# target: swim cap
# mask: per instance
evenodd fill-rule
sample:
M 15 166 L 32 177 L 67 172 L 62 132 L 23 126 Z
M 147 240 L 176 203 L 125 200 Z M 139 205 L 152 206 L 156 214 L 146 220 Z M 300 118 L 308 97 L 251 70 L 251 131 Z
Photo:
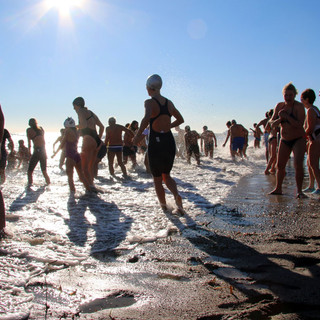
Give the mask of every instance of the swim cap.
M 154 75 L 149 76 L 146 83 L 147 88 L 154 90 L 160 90 L 162 86 L 162 80 L 160 76 L 156 74 L 152 74 Z
M 75 127 L 75 122 L 73 118 L 72 117 L 68 117 L 64 122 L 64 127 L 66 128 L 70 128 Z
M 82 97 L 78 97 L 74 99 L 73 104 L 74 105 L 81 107 L 84 107 L 85 106 L 85 102 L 83 98 Z

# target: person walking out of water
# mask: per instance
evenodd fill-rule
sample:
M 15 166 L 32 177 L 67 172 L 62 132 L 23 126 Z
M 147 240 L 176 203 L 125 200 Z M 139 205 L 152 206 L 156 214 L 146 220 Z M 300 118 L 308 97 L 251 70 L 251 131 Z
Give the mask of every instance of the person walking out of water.
M 180 158 L 184 158 L 185 150 L 185 144 L 184 137 L 185 131 L 178 126 L 174 128 L 177 133 L 175 140 L 176 144 L 177 152 L 176 156 Z
M 306 196 L 302 193 L 303 177 L 304 176 L 303 167 L 304 156 L 306 149 L 306 143 L 304 126 L 305 116 L 305 110 L 303 104 L 295 100 L 297 93 L 295 86 L 292 83 L 288 83 L 283 89 L 284 102 L 281 102 L 276 105 L 271 121 L 271 126 L 276 127 L 280 125 L 281 129 L 281 137 L 278 152 L 276 179 L 276 186 L 274 190 L 269 193 L 277 196 L 282 194 L 282 186 L 285 175 L 285 169 L 291 153 L 293 150 L 294 159 L 295 175 L 297 190 L 297 198 L 302 198 Z
M 123 150 L 123 146 L 122 133 L 125 132 L 132 140 L 134 136 L 133 132 L 127 128 L 123 126 L 116 123 L 116 119 L 112 116 L 108 121 L 109 125 L 106 129 L 105 143 L 107 147 L 108 160 L 109 168 L 109 172 L 111 176 L 114 176 L 114 158 L 116 157 L 119 165 L 122 171 L 124 177 L 127 177 L 127 173 L 125 165 L 124 165 L 122 156 Z
M 315 92 L 311 89 L 306 89 L 301 95 L 301 101 L 306 109 L 307 111 L 306 120 L 305 122 L 306 130 L 305 130 L 308 141 L 308 157 L 307 161 L 309 174 L 309 185 L 307 189 L 303 190 L 305 192 L 311 192 L 314 194 L 320 194 L 320 171 L 319 167 L 320 149 L 320 113 L 319 109 L 315 106 L 313 104 L 316 98 Z M 317 184 L 317 190 L 314 189 L 314 185 L 315 179 Z
M 0 239 L 4 238 L 6 236 L 5 229 L 6 224 L 5 217 L 5 208 L 4 201 L 1 189 L 0 190 Z M 0 104 L 0 145 L 3 139 L 4 129 L 4 117 L 1 106 Z M 0 157 L 1 155 L 1 147 L 0 149 Z
M 197 131 L 193 130 L 190 129 L 190 126 L 186 126 L 185 129 L 185 134 L 184 139 L 185 137 L 185 143 L 187 154 L 187 160 L 188 164 L 191 164 L 191 159 L 192 153 L 196 159 L 197 165 L 200 165 L 200 152 L 198 143 L 198 139 L 200 139 L 200 136 Z
M 22 163 L 22 169 L 26 169 L 28 165 L 30 159 L 30 155 L 31 156 L 27 147 L 25 146 L 24 141 L 22 139 L 18 141 L 19 145 L 17 157 L 18 159 L 18 164 L 17 168 L 21 168 L 20 167 Z
M 201 135 L 201 151 L 202 153 L 204 149 L 205 156 L 208 157 L 209 154 L 210 159 L 214 159 L 213 158 L 214 147 L 217 147 L 217 142 L 215 134 L 214 135 L 213 131 L 210 130 L 209 131 L 207 126 L 203 126 L 203 131 Z
M 66 154 L 66 171 L 68 178 L 68 182 L 70 191 L 74 193 L 76 191 L 73 178 L 74 168 L 76 168 L 80 181 L 83 183 L 87 191 L 97 191 L 94 187 L 90 186 L 88 181 L 84 175 L 82 170 L 81 161 L 81 157 L 78 151 L 78 144 L 79 134 L 76 128 L 75 122 L 73 118 L 69 117 L 64 122 L 65 129 L 62 139 L 58 148 L 55 152 L 52 157 L 53 157 L 61 150 L 65 150 Z
M 64 135 L 65 129 L 60 129 L 60 135 L 53 144 L 53 151 L 54 155 L 56 153 L 55 148 L 56 144 L 59 143 L 61 144 L 62 139 Z M 61 149 L 61 153 L 60 157 L 59 166 L 60 170 L 63 170 L 63 165 L 65 161 L 66 156 L 65 153 L 65 148 Z
M 173 195 L 179 212 L 183 214 L 182 198 L 178 192 L 177 186 L 175 180 L 169 175 L 173 166 L 176 150 L 175 141 L 171 129 L 183 123 L 184 119 L 172 102 L 160 94 L 160 90 L 162 86 L 162 80 L 159 75 L 155 74 L 147 78 L 146 88 L 148 93 L 151 98 L 145 101 L 145 114 L 142 120 L 139 128 L 133 140 L 134 143 L 138 141 L 145 128 L 149 125 L 150 131 L 148 149 L 148 156 L 150 169 L 153 176 L 154 184 L 158 199 L 163 210 L 167 210 L 165 191 L 162 183 L 164 182 Z M 171 122 L 172 115 L 176 120 Z
M 3 136 L 1 145 L 1 149 L 0 168 L 0 184 L 2 184 L 5 182 L 6 178 L 5 171 L 7 164 L 7 158 L 8 154 L 6 148 L 6 143 L 7 139 L 10 145 L 11 143 L 13 150 L 14 148 L 14 144 L 10 134 L 8 130 L 7 129 L 3 129 Z
M 97 159 L 98 149 L 101 143 L 101 138 L 104 130 L 104 126 L 96 115 L 85 107 L 85 100 L 81 97 L 77 97 L 73 102 L 74 109 L 78 115 L 79 123 L 78 127 L 83 138 L 82 143 L 81 159 L 83 172 L 85 177 L 89 183 L 93 188 L 94 174 L 96 159 Z M 96 126 L 100 127 L 99 128 L 99 135 L 96 130 Z
M 250 129 L 253 133 L 254 137 L 254 148 L 260 148 L 260 145 L 261 137 L 263 134 L 260 128 L 260 127 L 257 126 L 257 123 L 254 123 L 253 125 L 254 129 L 250 128 Z
M 137 145 L 134 145 L 132 140 L 132 136 L 133 134 L 134 136 L 138 129 L 138 123 L 135 119 L 131 124 L 127 124 L 126 127 L 127 128 L 133 133 L 131 134 L 130 134 L 126 131 L 124 135 L 123 142 L 124 146 L 123 147 L 123 163 L 126 165 L 128 161 L 128 158 L 130 158 L 132 162 L 132 168 L 134 169 L 137 165 L 136 154 L 138 150 L 138 149 Z M 139 142 L 135 142 L 136 144 Z
M 227 134 L 225 141 L 222 146 L 225 147 L 225 146 L 228 141 L 230 137 L 230 130 L 232 123 L 231 125 L 231 121 L 227 121 L 226 125 L 228 129 Z M 230 152 L 231 157 L 232 155 L 231 142 L 231 138 L 230 140 L 230 147 L 229 145 Z
M 31 155 L 31 141 L 33 142 L 34 150 L 29 162 L 28 173 L 28 186 L 32 186 L 33 182 L 33 172 L 39 161 L 40 163 L 41 170 L 46 182 L 46 184 L 50 185 L 50 179 L 47 173 L 47 156 L 45 146 L 44 131 L 42 127 L 38 126 L 37 120 L 32 117 L 29 121 L 29 127 L 26 131 L 28 142 L 28 150 Z
M 235 156 L 238 155 L 242 158 L 245 154 L 246 147 L 248 135 L 248 130 L 244 128 L 241 124 L 236 124 L 238 123 L 234 120 L 231 121 L 230 134 L 231 144 L 232 158 L 235 159 Z

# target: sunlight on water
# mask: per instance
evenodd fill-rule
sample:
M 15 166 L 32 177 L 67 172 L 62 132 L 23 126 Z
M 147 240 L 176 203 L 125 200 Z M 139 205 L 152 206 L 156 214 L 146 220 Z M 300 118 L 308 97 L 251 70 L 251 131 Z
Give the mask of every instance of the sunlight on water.
M 82 266 L 88 263 L 88 270 L 94 271 L 100 259 L 116 259 L 117 252 L 130 250 L 141 243 L 153 242 L 162 238 L 166 238 L 173 232 L 177 232 L 176 227 L 161 210 L 157 202 L 151 177 L 145 173 L 142 154 L 138 156 L 139 167 L 134 172 L 129 165 L 130 180 L 122 180 L 119 167 L 115 169 L 119 179 L 111 179 L 108 173 L 106 158 L 101 165 L 96 185 L 105 192 L 97 195 L 85 195 L 83 187 L 75 174 L 77 192 L 74 196 L 70 195 L 66 175 L 58 169 L 59 155 L 52 159 L 52 146 L 58 134 L 46 134 L 48 161 L 48 171 L 52 184 L 46 187 L 38 166 L 34 173 L 34 185 L 31 191 L 26 189 L 27 177 L 25 171 L 14 169 L 7 173 L 7 180 L 2 188 L 8 217 L 7 228 L 12 237 L 1 242 L 0 257 L 0 267 L 2 271 L 0 277 L 0 319 L 3 314 L 14 315 L 19 319 L 30 312 L 36 292 L 31 286 L 35 283 L 44 282 L 43 277 L 68 266 Z M 214 211 L 242 176 L 263 168 L 265 164 L 264 149 L 254 150 L 251 146 L 248 151 L 248 160 L 234 162 L 230 160 L 229 149 L 220 147 L 225 137 L 219 137 L 219 144 L 213 160 L 202 158 L 202 164 L 199 168 L 195 164 L 187 165 L 185 159 L 176 159 L 172 174 L 184 199 L 184 206 L 189 216 L 196 221 L 211 222 L 214 216 L 209 213 Z M 76 294 L 68 296 L 68 302 L 79 302 L 82 298 Z M 174 208 L 173 195 L 167 194 L 169 207 Z M 22 138 L 26 141 L 24 135 L 12 135 L 15 143 Z M 51 287 L 51 294 L 59 293 L 59 288 Z M 221 228 L 225 227 L 227 222 L 221 218 Z M 215 225 L 219 225 L 218 217 Z

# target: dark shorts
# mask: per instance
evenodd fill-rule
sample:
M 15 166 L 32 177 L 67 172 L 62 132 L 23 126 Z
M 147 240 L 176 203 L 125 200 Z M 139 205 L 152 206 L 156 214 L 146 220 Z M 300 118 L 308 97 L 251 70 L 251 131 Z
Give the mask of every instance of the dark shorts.
M 97 157 L 97 158 L 101 160 L 106 154 L 107 152 L 107 148 L 105 144 L 102 144 L 98 152 Z
M 38 147 L 34 148 L 34 151 L 30 159 L 29 164 L 28 170 L 29 172 L 33 172 L 38 162 L 40 161 L 40 165 L 41 169 L 43 172 L 46 171 L 47 163 L 47 157 L 45 148 L 41 148 Z
M 235 137 L 234 139 L 233 137 L 232 146 L 232 151 L 243 150 L 244 145 L 245 141 L 245 138 L 243 137 Z
M 190 145 L 187 150 L 187 154 L 191 156 L 194 152 L 195 155 L 199 155 L 200 153 L 199 147 L 198 144 L 193 144 L 195 145 Z
M 3 169 L 6 167 L 7 161 L 7 153 L 2 151 L 1 154 L 0 164 L 0 168 Z
M 155 133 L 151 131 L 149 143 L 148 148 L 148 157 L 151 174 L 155 177 L 159 177 L 163 174 L 169 174 L 172 169 L 174 161 L 176 148 L 174 139 L 171 131 L 164 133 Z
M 123 146 L 108 146 L 108 152 L 122 152 L 123 150 Z
M 135 145 L 132 150 L 132 147 L 124 146 L 123 147 L 123 156 L 128 156 L 135 155 L 137 151 L 137 147 Z

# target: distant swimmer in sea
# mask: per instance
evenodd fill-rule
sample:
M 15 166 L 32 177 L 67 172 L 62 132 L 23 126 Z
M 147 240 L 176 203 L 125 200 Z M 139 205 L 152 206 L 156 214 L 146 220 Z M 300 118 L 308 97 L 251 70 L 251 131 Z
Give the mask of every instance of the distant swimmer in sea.
M 201 152 L 205 151 L 204 152 L 206 157 L 210 156 L 210 159 L 213 159 L 214 146 L 216 149 L 217 145 L 217 142 L 216 137 L 213 131 L 210 130 L 209 131 L 207 126 L 203 126 L 203 131 L 201 135 Z
M 265 128 L 266 131 L 269 131 L 268 146 L 268 151 L 269 157 L 268 161 L 267 166 L 264 173 L 267 175 L 276 173 L 276 169 L 277 155 L 278 144 L 279 126 L 278 127 L 274 126 L 272 128 L 270 121 L 268 121 Z M 273 109 L 269 110 L 270 116 L 270 120 L 273 114 Z
M 304 156 L 306 149 L 306 142 L 304 126 L 305 116 L 305 110 L 303 104 L 295 100 L 297 93 L 295 86 L 291 83 L 288 83 L 283 89 L 284 102 L 281 102 L 276 105 L 271 121 L 271 126 L 276 127 L 280 125 L 281 137 L 278 152 L 276 180 L 276 186 L 274 190 L 269 193 L 277 196 L 282 194 L 282 186 L 285 175 L 285 169 L 291 153 L 293 150 L 295 171 L 295 175 L 297 190 L 297 198 L 301 198 L 306 197 L 303 192 L 302 189 L 304 173 L 303 166 Z
M 7 140 L 10 145 L 11 143 L 14 148 L 14 144 L 10 134 L 8 130 L 4 128 L 3 133 L 3 137 L 1 141 L 1 149 L 0 168 L 0 184 L 2 184 L 5 182 L 6 178 L 5 170 L 7 165 L 7 160 L 8 154 L 6 148 L 6 146 Z
M 320 171 L 319 167 L 320 151 L 320 113 L 319 109 L 315 106 L 313 104 L 316 98 L 315 92 L 311 89 L 307 89 L 301 93 L 301 101 L 306 109 L 307 111 L 306 119 L 305 124 L 305 130 L 308 141 L 307 149 L 308 157 L 307 161 L 309 174 L 309 186 L 302 191 L 306 192 L 311 192 L 314 194 L 320 194 Z M 314 189 L 314 184 L 315 180 L 317 184 L 317 189 Z
M 61 153 L 60 157 L 59 166 L 60 170 L 63 170 L 63 166 L 65 161 L 66 156 L 65 153 L 65 148 L 61 149 Z M 53 154 L 55 154 L 55 148 L 56 144 L 61 143 L 65 130 L 66 129 L 60 129 L 60 135 L 53 144 Z
M 142 120 L 133 142 L 139 141 L 140 137 L 144 130 L 149 125 L 150 131 L 148 149 L 148 156 L 150 169 L 153 176 L 154 184 L 158 199 L 163 210 L 167 210 L 167 206 L 164 187 L 162 183 L 164 182 L 173 195 L 179 212 L 183 214 L 182 198 L 178 192 L 177 186 L 175 180 L 169 175 L 173 166 L 176 150 L 175 141 L 171 129 L 183 123 L 184 119 L 172 102 L 160 94 L 160 90 L 162 86 L 162 80 L 159 75 L 155 74 L 147 78 L 146 88 L 148 93 L 151 98 L 145 101 L 145 114 Z M 171 122 L 172 115 L 176 120 Z
M 44 133 L 45 133 L 42 127 L 38 125 L 37 121 L 34 117 L 29 120 L 29 127 L 26 131 L 28 142 L 28 150 L 31 155 L 31 142 L 32 140 L 34 149 L 29 162 L 28 173 L 28 186 L 32 186 L 33 182 L 33 172 L 39 161 L 40 163 L 41 170 L 46 182 L 46 184 L 50 185 L 50 179 L 47 173 L 47 157 L 45 145 Z
M 6 237 L 5 226 L 6 226 L 5 213 L 5 206 L 3 197 L 1 189 L 0 190 L 0 240 Z M 0 143 L 1 143 L 3 139 L 4 129 L 4 117 L 1 106 L 0 104 Z M 0 157 L 1 155 L 1 147 L 0 149 Z
M 254 123 L 253 125 L 254 129 L 250 128 L 250 129 L 253 133 L 254 137 L 254 148 L 260 148 L 260 145 L 261 137 L 263 134 L 263 133 L 260 128 L 260 127 L 257 126 L 257 123 Z
M 105 143 L 107 147 L 108 160 L 109 170 L 110 175 L 113 176 L 115 175 L 114 170 L 114 158 L 117 157 L 117 162 L 121 169 L 124 177 L 127 177 L 127 171 L 125 166 L 123 162 L 123 144 L 122 133 L 126 133 L 128 137 L 132 141 L 134 134 L 131 130 L 123 126 L 116 123 L 116 119 L 114 117 L 110 117 L 108 121 L 109 126 L 106 129 Z
M 228 129 L 227 134 L 225 141 L 222 146 L 225 147 L 225 146 L 228 141 L 230 137 L 230 130 L 232 123 L 231 125 L 231 121 L 227 121 L 226 125 Z M 231 157 L 232 155 L 231 142 L 231 138 L 230 140 L 230 148 L 229 146 L 230 152 Z
M 245 154 L 248 138 L 248 131 L 247 129 L 242 126 L 244 125 L 239 124 L 234 120 L 232 120 L 231 123 L 230 132 L 231 146 L 232 158 L 235 159 L 235 156 L 238 155 L 242 158 Z
M 128 157 L 132 162 L 132 166 L 134 169 L 137 165 L 136 154 L 138 150 L 138 149 L 137 145 L 139 141 L 135 142 L 135 144 L 133 143 L 132 139 L 132 135 L 133 133 L 134 136 L 138 129 L 138 122 L 135 120 L 130 123 L 132 124 L 127 124 L 126 127 L 127 129 L 131 130 L 132 133 L 131 135 L 127 132 L 124 133 L 123 144 L 123 163 L 126 165 L 128 161 Z
M 68 178 L 68 182 L 71 193 L 76 191 L 73 177 L 74 169 L 75 167 L 80 180 L 84 185 L 86 190 L 96 192 L 96 189 L 92 186 L 90 186 L 89 182 L 84 175 L 82 170 L 81 161 L 81 157 L 78 151 L 78 144 L 79 134 L 75 124 L 74 118 L 68 117 L 64 122 L 65 130 L 59 146 L 53 155 L 54 156 L 61 150 L 65 149 L 66 155 L 66 171 Z
M 190 126 L 186 126 L 185 129 L 185 134 L 184 136 L 186 149 L 187 155 L 187 160 L 188 164 L 191 164 L 191 158 L 193 154 L 195 158 L 198 166 L 199 164 L 200 166 L 200 151 L 198 143 L 198 139 L 200 139 L 200 137 L 199 133 L 195 130 L 191 130 Z
M 73 102 L 74 109 L 78 115 L 79 123 L 78 127 L 80 131 L 80 135 L 82 136 L 82 146 L 81 157 L 82 167 L 84 175 L 91 186 L 94 186 L 95 165 L 99 147 L 101 143 L 101 138 L 103 134 L 104 130 L 104 126 L 96 115 L 85 107 L 85 100 L 81 97 L 77 97 Z M 97 125 L 99 129 L 99 133 L 95 130 Z
M 26 169 L 27 167 L 31 156 L 27 147 L 25 146 L 24 141 L 25 140 L 20 139 L 18 142 L 19 145 L 18 150 L 17 156 L 18 162 L 17 168 L 21 168 L 20 167 L 22 163 L 22 169 Z

